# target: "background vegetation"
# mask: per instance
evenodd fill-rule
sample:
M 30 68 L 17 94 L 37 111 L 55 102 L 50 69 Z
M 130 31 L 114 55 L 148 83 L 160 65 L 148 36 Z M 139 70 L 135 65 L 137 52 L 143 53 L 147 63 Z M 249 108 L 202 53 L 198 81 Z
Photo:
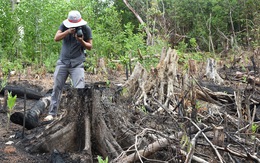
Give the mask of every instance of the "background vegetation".
M 147 0 L 131 0 L 127 1 L 142 19 L 144 23 L 140 23 L 122 0 L 22 0 L 18 3 L 14 0 L 1 0 L 0 5 L 0 68 L 4 74 L 11 70 L 22 71 L 25 66 L 29 65 L 35 67 L 34 71 L 40 71 L 43 66 L 46 70 L 50 72 L 54 71 L 54 66 L 60 52 L 61 42 L 54 42 L 53 38 L 61 22 L 66 19 L 69 11 L 73 9 L 79 10 L 93 31 L 93 39 L 94 47 L 92 51 L 88 53 L 86 65 L 89 70 L 96 66 L 97 59 L 103 57 L 111 68 L 115 67 L 112 60 L 119 60 L 123 63 L 127 63 L 129 58 L 136 57 L 148 67 L 153 65 L 157 58 L 153 56 L 160 53 L 163 47 L 173 47 L 179 50 L 181 56 L 184 61 L 188 54 L 196 59 L 202 59 L 207 54 L 217 56 L 240 49 L 251 50 L 259 46 L 260 34 L 259 35 L 260 21 L 260 0 Z M 151 41 L 147 44 L 147 30 L 151 35 Z M 149 59 L 146 60 L 139 56 L 148 56 Z

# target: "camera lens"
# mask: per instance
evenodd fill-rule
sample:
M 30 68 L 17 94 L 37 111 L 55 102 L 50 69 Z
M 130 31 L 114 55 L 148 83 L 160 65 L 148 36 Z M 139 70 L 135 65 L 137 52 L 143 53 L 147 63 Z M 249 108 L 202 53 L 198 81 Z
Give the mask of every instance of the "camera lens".
M 77 35 L 78 37 L 82 37 L 83 35 L 83 33 L 81 27 L 77 28 Z

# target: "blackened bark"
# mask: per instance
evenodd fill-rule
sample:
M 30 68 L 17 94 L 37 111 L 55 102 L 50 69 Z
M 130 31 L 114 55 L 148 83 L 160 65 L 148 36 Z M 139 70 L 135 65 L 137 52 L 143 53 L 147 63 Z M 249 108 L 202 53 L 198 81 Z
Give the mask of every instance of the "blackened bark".
M 44 98 L 44 94 L 35 90 L 27 88 L 25 88 L 21 86 L 14 86 L 8 85 L 6 86 L 2 89 L 0 93 L 3 94 L 4 94 L 4 93 L 6 90 L 13 93 L 11 94 L 13 95 L 17 95 L 17 97 L 21 97 L 23 98 L 25 93 L 24 90 L 26 91 L 27 97 L 29 99 L 34 99 L 38 100 L 42 98 L 43 96 Z

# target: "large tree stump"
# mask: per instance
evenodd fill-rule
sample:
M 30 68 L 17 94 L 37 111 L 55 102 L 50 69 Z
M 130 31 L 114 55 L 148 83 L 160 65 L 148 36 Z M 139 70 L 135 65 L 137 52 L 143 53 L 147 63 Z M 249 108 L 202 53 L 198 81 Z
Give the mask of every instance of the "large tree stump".
M 122 148 L 134 142 L 132 131 L 128 129 L 130 124 L 125 118 L 128 113 L 124 109 L 120 109 L 121 107 L 119 103 L 115 103 L 117 94 L 116 89 L 111 88 L 107 88 L 104 86 L 100 85 L 98 86 L 92 86 L 82 89 L 70 89 L 66 91 L 61 98 L 60 109 L 61 112 L 56 120 L 46 126 L 40 126 L 34 129 L 37 133 L 25 142 L 27 150 L 33 153 L 51 152 L 56 150 L 62 153 L 65 152 L 73 152 L 80 151 L 84 153 L 83 162 L 93 162 L 93 153 L 97 153 L 104 157 L 115 158 L 123 151 Z M 124 135 L 124 138 L 117 139 L 119 135 Z
M 33 137 L 31 141 L 31 145 L 29 145 L 28 150 L 31 152 L 51 152 L 56 149 L 61 152 L 70 151 L 86 150 L 90 157 L 85 159 L 92 160 L 91 156 L 92 156 L 90 147 L 86 146 L 86 143 L 91 146 L 89 142 L 85 142 L 85 140 L 91 141 L 89 137 L 92 133 L 85 133 L 90 130 L 90 120 L 89 116 L 91 109 L 91 102 L 92 98 L 91 97 L 92 93 L 91 89 L 88 88 L 84 89 L 69 90 L 62 98 L 59 110 L 62 111 L 59 115 L 57 120 L 54 121 L 46 126 L 43 126 L 43 130 Z
M 175 99 L 175 93 L 176 91 L 174 85 L 177 84 L 177 78 L 178 56 L 176 51 L 170 48 L 166 51 L 168 52 L 163 51 L 161 55 L 160 61 L 156 68 L 152 69 L 149 76 L 147 72 L 138 62 L 129 80 L 125 83 L 124 87 L 128 90 L 128 97 L 132 96 L 136 106 L 144 106 L 147 111 L 153 111 L 164 108 L 168 108 L 172 109 L 173 108 L 171 99 Z M 157 107 L 159 102 L 160 107 Z M 157 99 L 156 102 L 154 99 Z M 157 103 L 155 106 L 154 103 Z

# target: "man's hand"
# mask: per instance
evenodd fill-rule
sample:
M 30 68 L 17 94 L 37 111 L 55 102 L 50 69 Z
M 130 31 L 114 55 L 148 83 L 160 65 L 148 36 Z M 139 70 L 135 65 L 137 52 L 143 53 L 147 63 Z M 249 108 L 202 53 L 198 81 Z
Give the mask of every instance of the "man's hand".
M 83 39 L 84 34 L 82 37 L 78 37 L 75 33 L 75 37 L 77 40 L 78 41 L 82 44 L 82 47 L 83 45 L 86 49 L 91 50 L 92 48 L 92 39 L 90 39 L 86 41 Z
M 74 28 L 70 28 L 64 31 L 58 30 L 55 35 L 54 39 L 55 41 L 59 41 L 66 37 L 67 35 L 72 34 L 74 35 L 76 31 L 76 29 Z
M 75 36 L 77 40 L 78 41 L 82 43 L 84 41 L 83 38 L 83 34 L 82 37 L 78 37 L 76 33 Z
M 74 28 L 69 28 L 68 31 L 69 34 L 74 34 L 76 29 Z

